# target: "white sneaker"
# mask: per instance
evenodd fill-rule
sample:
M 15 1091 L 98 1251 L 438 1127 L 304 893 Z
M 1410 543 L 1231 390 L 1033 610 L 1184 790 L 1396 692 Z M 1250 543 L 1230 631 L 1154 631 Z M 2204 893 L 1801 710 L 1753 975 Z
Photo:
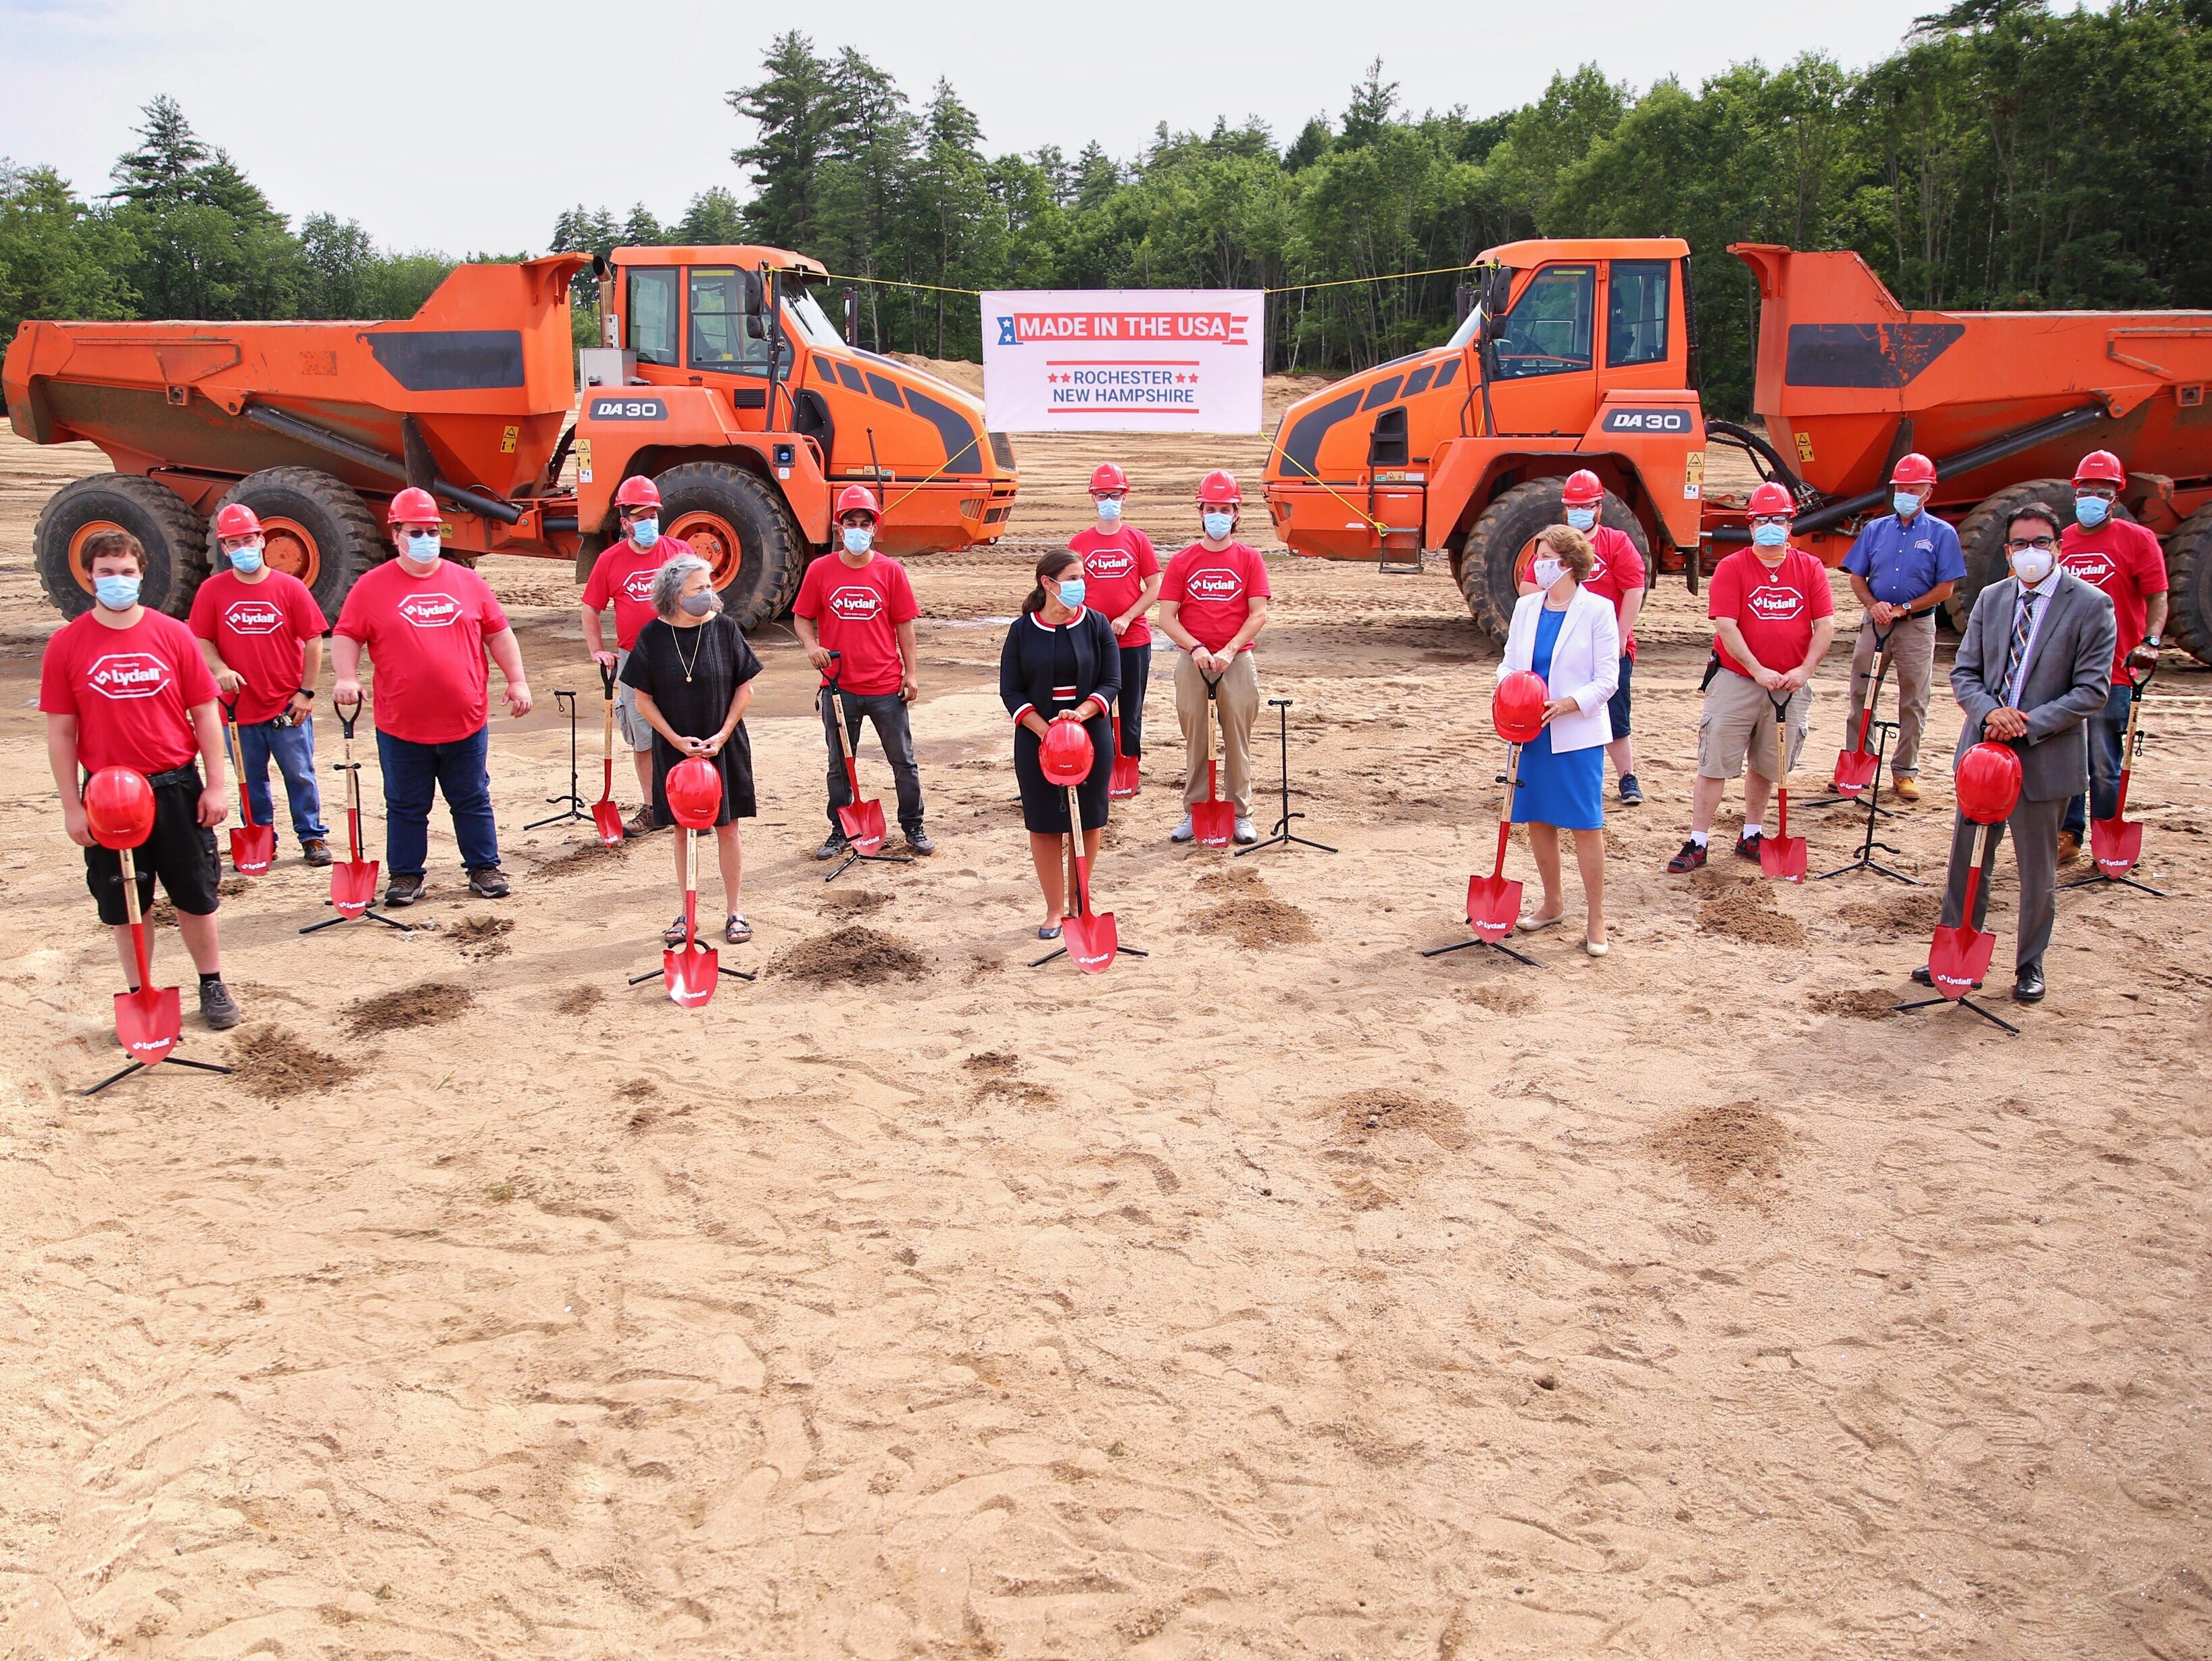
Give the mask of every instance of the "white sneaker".
M 1251 844 L 1256 843 L 1258 839 L 1255 827 L 1250 819 L 1240 818 L 1234 820 L 1233 841 L 1240 844 Z
M 1171 842 L 1177 843 L 1186 843 L 1194 840 L 1195 833 L 1193 817 L 1187 813 L 1182 822 L 1171 833 Z

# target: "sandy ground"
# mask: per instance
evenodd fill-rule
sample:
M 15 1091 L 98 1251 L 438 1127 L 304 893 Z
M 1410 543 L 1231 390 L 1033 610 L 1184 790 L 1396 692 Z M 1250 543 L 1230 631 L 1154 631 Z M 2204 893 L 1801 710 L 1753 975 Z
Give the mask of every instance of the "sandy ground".
M 2179 669 L 2161 684 L 2135 797 L 2160 901 L 2117 889 L 2063 896 L 2047 1001 L 2011 1039 L 1958 1009 L 1889 1017 L 1933 919 L 1933 894 L 1863 873 L 1784 890 L 1725 856 L 1693 880 L 1661 872 L 1685 830 L 1702 606 L 1670 582 L 1649 611 L 1636 703 L 1650 801 L 1609 828 L 1614 952 L 1594 963 L 1563 933 L 1534 937 L 1535 970 L 1474 951 L 1431 959 L 1494 833 L 1492 663 L 1446 581 L 1279 560 L 1264 685 L 1289 698 L 1297 827 L 1341 852 L 1178 850 L 1171 704 L 1157 681 L 1145 794 L 1116 811 L 1097 889 L 1143 958 L 1097 979 L 1029 964 L 1036 908 L 991 675 L 1026 563 L 1013 551 L 916 562 L 927 697 L 916 715 L 938 857 L 823 880 L 820 745 L 796 648 L 770 630 L 755 741 L 763 817 L 745 829 L 750 969 L 692 1014 L 623 978 L 652 966 L 675 893 L 665 837 L 600 855 L 574 825 L 522 832 L 568 776 L 553 688 L 589 685 L 565 573 L 489 561 L 517 611 L 544 715 L 494 728 L 510 902 L 468 903 L 443 829 L 417 934 L 356 924 L 304 939 L 325 885 L 289 856 L 224 905 L 227 964 L 252 1024 L 226 1038 L 188 1026 L 184 1054 L 240 1066 L 230 1080 L 165 1068 L 89 1100 L 70 1092 L 111 1069 L 113 963 L 58 823 L 31 700 L 46 613 L 24 569 L 29 519 L 46 489 L 92 464 L 0 439 L 0 892 L 7 905 L 0 1074 L 0 1654 L 14 1657 L 1224 1656 L 2201 1657 L 2212 1651 L 2205 1199 L 2212 823 L 2202 797 L 2212 675 Z M 1940 878 L 1954 715 L 1942 709 L 1925 802 L 1884 825 L 1905 871 Z M 1839 740 L 1841 661 L 1821 676 L 1804 796 Z M 1851 817 L 1806 812 L 1816 871 L 1849 857 Z M 1993 913 L 2009 964 L 2010 876 Z

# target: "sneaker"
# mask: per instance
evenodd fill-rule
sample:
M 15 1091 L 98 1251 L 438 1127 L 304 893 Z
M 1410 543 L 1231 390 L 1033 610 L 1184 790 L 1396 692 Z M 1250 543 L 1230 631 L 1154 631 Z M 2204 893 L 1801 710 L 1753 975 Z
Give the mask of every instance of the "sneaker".
M 1755 829 L 1744 830 L 1733 849 L 1736 856 L 1755 862 L 1760 859 L 1761 832 Z
M 1171 842 L 1177 843 L 1187 843 L 1194 840 L 1194 825 L 1193 817 L 1187 813 L 1180 824 L 1171 833 Z
M 242 1019 L 242 1011 L 221 979 L 200 983 L 199 1004 L 203 1019 L 211 1031 L 225 1031 L 238 1025 Z
M 936 851 L 936 846 L 924 827 L 918 825 L 903 831 L 905 844 L 909 852 L 918 856 L 930 856 Z
M 832 830 L 813 855 L 818 861 L 827 861 L 839 857 L 849 851 L 849 842 L 842 830 Z
M 1248 818 L 1239 818 L 1233 821 L 1233 839 L 1237 843 L 1249 845 L 1257 842 L 1257 833 L 1253 821 Z
M 510 885 L 498 866 L 478 866 L 469 867 L 469 885 L 471 892 L 477 897 L 490 899 L 506 898 L 510 895 Z
M 1709 856 L 1709 849 L 1692 839 L 1685 842 L 1678 854 L 1668 861 L 1666 868 L 1668 873 L 1679 874 L 1692 872 L 1706 866 Z
M 312 867 L 329 867 L 333 861 L 325 838 L 313 837 L 304 839 L 301 844 L 301 854 L 306 863 Z
M 425 879 L 422 873 L 394 873 L 389 877 L 385 898 L 386 905 L 395 909 L 411 905 L 421 898 L 423 891 Z
M 2081 837 L 2075 832 L 2062 830 L 2058 839 L 2057 850 L 2057 864 L 2062 867 L 2071 865 L 2079 861 L 2081 846 Z
M 659 828 L 653 808 L 649 804 L 641 807 L 635 814 L 623 824 L 624 837 L 630 837 L 648 835 Z
M 1644 804 L 1644 798 L 1635 774 L 1623 775 L 1619 782 L 1619 799 L 1625 806 L 1640 806 Z

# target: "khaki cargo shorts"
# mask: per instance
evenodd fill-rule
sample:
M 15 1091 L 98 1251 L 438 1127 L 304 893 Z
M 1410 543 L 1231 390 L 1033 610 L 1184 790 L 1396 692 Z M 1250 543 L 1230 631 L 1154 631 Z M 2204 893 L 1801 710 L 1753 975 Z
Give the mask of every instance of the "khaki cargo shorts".
M 628 651 L 618 650 L 615 703 L 616 726 L 620 739 L 635 752 L 648 752 L 653 749 L 653 730 L 639 711 L 635 701 L 635 690 L 618 678 L 629 654 Z
M 1751 679 L 1723 668 L 1705 691 L 1698 732 L 1698 774 L 1710 779 L 1732 779 L 1742 775 L 1748 752 L 1753 770 L 1771 780 L 1776 761 L 1775 709 L 1767 692 Z M 1812 695 L 1809 687 L 1801 688 L 1789 701 L 1789 764 L 1794 770 L 1806 736 Z

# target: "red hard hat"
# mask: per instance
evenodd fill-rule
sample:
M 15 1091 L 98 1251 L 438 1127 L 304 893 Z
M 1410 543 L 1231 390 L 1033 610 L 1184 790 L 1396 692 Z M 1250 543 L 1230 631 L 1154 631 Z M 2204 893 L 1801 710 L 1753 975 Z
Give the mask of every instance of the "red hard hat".
M 633 475 L 623 480 L 615 495 L 615 504 L 619 508 L 661 507 L 661 497 L 654 481 L 642 475 Z
M 1054 721 L 1040 745 L 1040 765 L 1048 781 L 1060 786 L 1080 784 L 1089 777 L 1094 764 L 1094 751 L 1091 737 L 1084 727 L 1075 721 Z
M 2006 744 L 1986 741 L 1975 745 L 1958 763 L 1954 778 L 1955 796 L 1961 813 L 1972 822 L 1993 824 L 2008 818 L 2018 800 L 2022 786 L 2022 768 L 2018 754 Z
M 1493 725 L 1499 736 L 1513 745 L 1532 742 L 1542 733 L 1544 711 L 1550 697 L 1544 678 L 1527 670 L 1509 674 L 1500 682 L 1493 697 Z
M 401 490 L 392 498 L 387 517 L 387 525 L 437 525 L 442 521 L 442 514 L 428 490 L 410 486 Z
M 1127 478 L 1122 468 L 1113 461 L 1101 463 L 1095 470 L 1090 480 L 1090 491 L 1093 496 L 1111 491 L 1127 492 L 1128 487 Z
M 1241 494 L 1236 478 L 1227 471 L 1217 469 L 1206 474 L 1199 484 L 1196 494 L 1198 502 L 1206 506 L 1221 505 L 1241 506 Z
M 1592 470 L 1578 470 L 1568 476 L 1562 488 L 1562 498 L 1564 505 L 1574 507 L 1595 507 L 1603 500 L 1604 488 L 1597 475 Z
M 841 521 L 850 513 L 865 512 L 875 518 L 880 519 L 880 511 L 876 496 L 866 486 L 849 485 L 841 492 L 836 502 L 836 517 Z
M 1769 480 L 1758 486 L 1748 499 L 1748 512 L 1754 516 L 1784 514 L 1794 517 L 1798 507 L 1794 495 L 1787 486 L 1778 481 Z
M 214 529 L 218 538 L 231 538 L 262 535 L 263 527 L 253 510 L 244 502 L 232 502 L 222 508 L 216 516 Z
M 1933 485 L 1936 481 L 1936 471 L 1931 460 L 1925 455 L 1916 452 L 1907 453 L 1899 459 L 1893 470 L 1890 481 L 1893 484 L 1916 488 Z
M 144 842 L 152 830 L 155 806 L 149 783 L 143 774 L 125 766 L 109 766 L 94 773 L 86 786 L 82 800 L 91 832 L 100 846 L 112 849 L 132 848 Z
M 675 764 L 667 772 L 664 789 L 670 810 L 678 824 L 690 830 L 713 827 L 722 800 L 722 781 L 719 771 L 709 760 L 695 757 Z
M 2077 486 L 2086 483 L 2101 483 L 2122 487 L 2126 482 L 2125 472 L 2118 458 L 2112 451 L 2098 450 L 2085 455 L 2077 465 L 2072 482 Z

